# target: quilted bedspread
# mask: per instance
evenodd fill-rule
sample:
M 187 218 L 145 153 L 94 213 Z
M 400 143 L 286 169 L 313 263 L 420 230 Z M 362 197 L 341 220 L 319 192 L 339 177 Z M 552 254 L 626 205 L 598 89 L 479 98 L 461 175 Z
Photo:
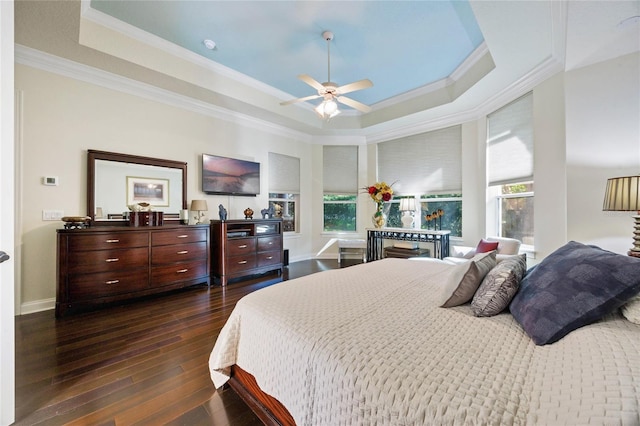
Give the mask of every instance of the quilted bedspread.
M 210 357 L 210 373 L 215 386 L 220 388 L 228 379 L 229 366 L 236 364 L 254 376 L 262 390 L 276 398 L 286 407 L 299 425 L 422 425 L 426 424 L 535 425 L 577 424 L 640 425 L 640 327 L 617 314 L 575 331 L 552 345 L 536 346 L 508 312 L 486 318 L 474 317 L 469 305 L 440 309 L 434 301 L 439 286 L 453 267 L 445 262 L 386 259 L 342 269 L 322 272 L 264 288 L 246 296 L 238 303 L 218 337 Z

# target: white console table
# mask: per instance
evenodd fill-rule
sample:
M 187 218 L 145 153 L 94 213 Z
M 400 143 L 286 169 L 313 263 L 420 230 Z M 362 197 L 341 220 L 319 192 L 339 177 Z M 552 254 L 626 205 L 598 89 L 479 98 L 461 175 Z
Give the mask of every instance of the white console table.
M 451 230 L 429 230 L 423 229 L 393 228 L 367 228 L 367 261 L 373 261 L 383 258 L 384 239 L 418 242 L 423 242 L 432 243 L 434 247 L 433 257 L 441 259 L 449 255 L 449 238 Z

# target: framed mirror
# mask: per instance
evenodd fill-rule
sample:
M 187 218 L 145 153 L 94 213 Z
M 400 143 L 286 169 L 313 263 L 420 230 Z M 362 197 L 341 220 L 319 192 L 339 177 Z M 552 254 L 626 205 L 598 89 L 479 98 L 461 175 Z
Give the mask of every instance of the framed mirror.
M 87 189 L 87 214 L 96 225 L 120 225 L 128 222 L 129 206 L 141 203 L 148 203 L 152 211 L 163 211 L 164 221 L 179 221 L 181 210 L 187 208 L 186 182 L 187 170 L 187 163 L 183 162 L 94 150 L 88 150 Z

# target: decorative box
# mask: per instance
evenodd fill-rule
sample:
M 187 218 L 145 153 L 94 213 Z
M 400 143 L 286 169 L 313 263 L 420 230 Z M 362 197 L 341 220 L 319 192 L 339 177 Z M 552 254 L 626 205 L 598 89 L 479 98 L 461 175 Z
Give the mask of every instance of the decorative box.
M 129 216 L 129 224 L 136 227 L 143 226 L 163 226 L 163 212 L 148 212 L 131 212 Z

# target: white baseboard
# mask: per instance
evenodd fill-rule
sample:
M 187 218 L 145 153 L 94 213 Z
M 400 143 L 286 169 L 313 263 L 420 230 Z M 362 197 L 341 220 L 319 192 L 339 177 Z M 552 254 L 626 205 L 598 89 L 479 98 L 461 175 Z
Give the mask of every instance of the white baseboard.
M 30 314 L 43 311 L 55 309 L 55 297 L 50 299 L 46 299 L 29 302 L 23 303 L 20 308 L 20 315 Z

